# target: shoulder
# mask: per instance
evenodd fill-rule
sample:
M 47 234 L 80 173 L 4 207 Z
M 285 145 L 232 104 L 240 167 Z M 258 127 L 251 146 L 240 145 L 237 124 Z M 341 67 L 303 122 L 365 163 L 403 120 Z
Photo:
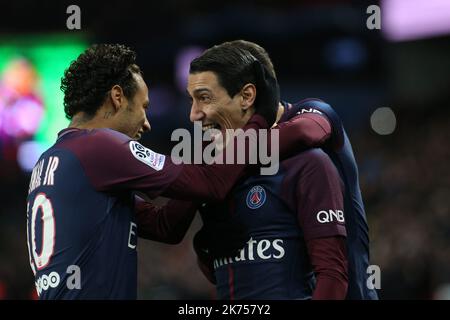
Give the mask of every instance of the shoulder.
M 132 141 L 129 137 L 117 131 L 106 128 L 97 128 L 99 129 L 85 130 L 79 130 L 67 134 L 67 136 L 63 136 L 61 140 L 56 143 L 57 147 L 69 150 L 75 154 L 81 161 L 97 162 L 97 161 L 106 157 L 111 158 L 117 156 L 124 151 L 129 148 L 129 142 Z
M 308 114 L 312 114 L 325 115 L 321 109 L 325 107 L 331 108 L 331 106 L 323 100 L 315 98 L 308 98 L 292 103 L 283 102 L 285 109 L 284 116 L 281 120 L 287 120 L 297 115 Z
M 124 134 L 114 130 L 107 128 L 98 128 L 100 129 L 96 129 L 90 130 L 86 138 L 92 140 L 92 142 L 97 142 L 95 141 L 106 143 L 116 144 L 127 143 L 133 139 L 130 138 Z
M 345 142 L 345 138 L 344 129 L 342 121 L 340 117 L 334 108 L 328 103 L 320 99 L 314 98 L 308 98 L 292 104 L 287 104 L 287 112 L 285 112 L 284 119 L 286 120 L 299 115 L 311 115 L 320 116 L 328 121 L 332 129 L 331 136 L 330 140 L 332 148 L 336 151 L 341 149 Z
M 296 107 L 297 111 L 297 112 L 304 113 L 314 113 L 321 114 L 328 109 L 333 109 L 330 104 L 323 100 L 318 98 L 307 98 L 302 100 L 301 100 L 292 104 L 295 109 Z
M 67 136 L 63 136 L 61 140 L 57 142 L 58 147 L 63 147 L 71 149 L 77 152 L 77 153 L 90 150 L 97 148 L 102 149 L 109 146 L 115 146 L 128 143 L 131 139 L 127 136 L 117 131 L 107 128 L 98 128 L 89 130 L 83 129 L 68 133 Z
M 312 169 L 334 167 L 334 165 L 329 156 L 320 148 L 312 148 L 301 152 L 296 155 L 285 160 L 282 163 L 283 166 L 289 169 L 295 169 L 299 170 L 304 169 Z
M 287 173 L 285 177 L 289 182 L 289 184 L 316 185 L 321 185 L 327 181 L 337 186 L 339 185 L 343 186 L 343 183 L 338 170 L 328 154 L 321 149 L 317 148 L 313 148 L 299 153 L 296 155 L 282 162 L 281 164 L 286 173 Z

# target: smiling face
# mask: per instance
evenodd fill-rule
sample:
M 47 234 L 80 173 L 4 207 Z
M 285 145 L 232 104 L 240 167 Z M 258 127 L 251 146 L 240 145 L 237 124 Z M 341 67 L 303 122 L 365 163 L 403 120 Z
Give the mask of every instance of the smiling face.
M 201 120 L 203 131 L 214 128 L 223 132 L 227 129 L 235 129 L 243 127 L 254 113 L 254 108 L 253 104 L 255 96 L 255 88 L 253 84 L 248 84 L 244 86 L 242 90 L 233 97 L 230 96 L 223 86 L 221 86 L 215 73 L 210 71 L 191 73 L 188 79 L 188 85 L 187 90 L 192 102 L 191 106 L 190 119 L 192 122 Z

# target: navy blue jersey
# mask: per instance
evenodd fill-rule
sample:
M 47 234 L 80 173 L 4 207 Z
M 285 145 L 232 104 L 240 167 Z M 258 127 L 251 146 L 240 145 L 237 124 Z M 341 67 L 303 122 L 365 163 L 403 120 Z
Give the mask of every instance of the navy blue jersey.
M 40 299 L 135 299 L 137 294 L 137 257 L 136 253 L 137 237 L 137 229 L 135 221 L 133 189 L 143 189 L 156 194 L 162 191 L 178 174 L 180 168 L 170 164 L 168 170 L 161 171 L 165 164 L 164 156 L 150 151 L 121 133 L 108 129 L 87 130 L 67 129 L 61 132 L 56 143 L 41 156 L 32 173 L 27 201 L 27 226 L 30 263 L 36 279 L 36 286 Z M 113 166 L 118 164 L 126 169 L 120 170 Z M 139 152 L 149 153 L 139 158 Z
M 243 226 L 248 235 L 248 240 L 244 247 L 234 256 L 216 257 L 213 263 L 215 272 L 217 293 L 220 299 L 310 299 L 315 286 L 315 279 L 307 250 L 306 241 L 318 238 L 346 235 L 343 211 L 343 186 L 336 169 L 327 155 L 321 149 L 311 149 L 298 154 L 280 163 L 280 168 L 277 174 L 251 176 L 237 185 L 224 203 L 208 203 L 201 208 L 202 218 L 207 224 L 209 220 L 226 216 L 231 217 L 228 223 Z M 227 242 L 233 235 L 228 233 L 223 241 Z M 211 253 L 214 254 L 215 248 L 210 247 Z
M 337 168 L 342 179 L 345 185 L 344 209 L 347 233 L 347 247 L 349 275 L 348 291 L 347 296 L 348 299 L 378 299 L 376 291 L 368 288 L 367 284 L 369 261 L 369 244 L 368 227 L 361 193 L 359 184 L 358 171 L 351 144 L 339 117 L 330 105 L 318 99 L 306 99 L 294 104 L 284 103 L 285 111 L 281 119 L 282 122 L 297 114 L 312 112 L 326 116 L 330 122 L 332 127 L 332 135 L 329 142 L 322 148 L 330 157 Z

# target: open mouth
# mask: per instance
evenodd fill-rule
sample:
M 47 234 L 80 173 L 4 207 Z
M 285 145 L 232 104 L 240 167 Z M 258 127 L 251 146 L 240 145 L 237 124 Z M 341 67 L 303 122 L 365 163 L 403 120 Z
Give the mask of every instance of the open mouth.
M 213 129 L 221 130 L 221 126 L 219 124 L 215 123 L 211 123 L 209 124 L 203 124 L 202 129 L 203 133 L 204 132 L 208 130 Z

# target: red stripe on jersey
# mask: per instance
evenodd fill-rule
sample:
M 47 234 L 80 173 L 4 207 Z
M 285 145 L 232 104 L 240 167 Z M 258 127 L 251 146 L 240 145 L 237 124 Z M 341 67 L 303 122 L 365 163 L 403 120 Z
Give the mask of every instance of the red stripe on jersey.
M 234 300 L 234 272 L 231 265 L 228 265 L 229 281 L 229 286 L 230 300 Z

